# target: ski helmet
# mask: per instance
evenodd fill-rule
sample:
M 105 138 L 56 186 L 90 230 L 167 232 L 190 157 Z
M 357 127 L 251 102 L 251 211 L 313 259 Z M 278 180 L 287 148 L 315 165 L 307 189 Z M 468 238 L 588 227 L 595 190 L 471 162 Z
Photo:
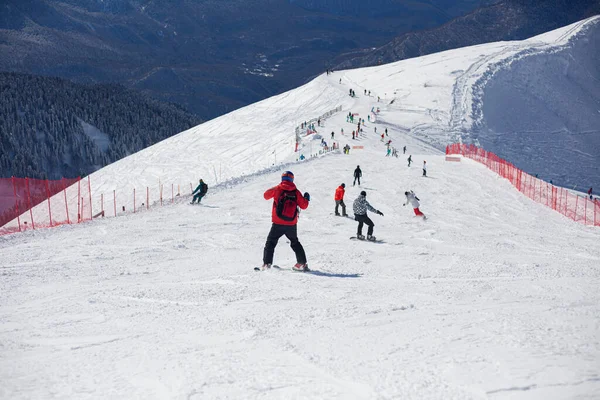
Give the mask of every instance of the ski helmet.
M 282 174 L 281 179 L 282 181 L 286 181 L 293 182 L 294 178 L 294 174 L 290 171 L 286 171 Z

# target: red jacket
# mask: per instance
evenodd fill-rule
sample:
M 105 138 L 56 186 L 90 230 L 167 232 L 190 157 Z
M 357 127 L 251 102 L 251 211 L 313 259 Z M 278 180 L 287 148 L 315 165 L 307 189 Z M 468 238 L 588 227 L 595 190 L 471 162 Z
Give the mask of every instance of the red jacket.
M 285 221 L 278 217 L 276 212 L 277 202 L 279 198 L 282 191 L 291 191 L 296 190 L 296 199 L 298 206 L 302 209 L 306 209 L 310 203 L 305 199 L 300 191 L 298 190 L 293 182 L 284 181 L 280 183 L 280 184 L 265 191 L 264 196 L 265 200 L 274 199 L 273 203 L 272 212 L 272 223 L 280 225 L 297 225 L 298 216 L 292 221 Z
M 336 201 L 343 200 L 345 192 L 345 189 L 341 186 L 339 186 L 336 190 L 334 200 Z

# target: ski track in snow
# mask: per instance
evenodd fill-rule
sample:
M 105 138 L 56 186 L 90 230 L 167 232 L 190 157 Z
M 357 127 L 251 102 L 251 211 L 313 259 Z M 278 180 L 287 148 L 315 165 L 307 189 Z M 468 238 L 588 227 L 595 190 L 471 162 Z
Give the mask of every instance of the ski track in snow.
M 451 163 L 425 140 L 437 136 L 436 124 L 451 126 L 454 75 L 448 71 L 468 70 L 485 46 L 409 61 L 414 74 L 425 74 L 431 84 L 445 87 L 429 96 L 425 87 L 410 87 L 391 105 L 392 89 L 403 85 L 382 78 L 399 67 L 383 66 L 322 76 L 303 87 L 213 120 L 103 169 L 91 177 L 98 186 L 173 177 L 195 181 L 200 173 L 209 178 L 216 162 L 227 168 L 219 186 L 208 178 L 211 189 L 200 207 L 187 204 L 188 196 L 171 205 L 121 217 L 0 237 L 0 398 L 52 398 L 317 399 L 532 399 L 599 398 L 600 230 L 575 223 L 519 194 L 510 184 L 473 160 Z M 271 202 L 262 200 L 264 190 L 278 183 L 284 169 L 293 169 L 299 190 L 311 192 L 311 205 L 301 213 L 298 231 L 314 274 L 272 270 L 256 272 L 270 225 Z M 295 126 L 342 103 L 344 110 L 325 121 L 324 134 L 344 128 L 347 138 L 354 126 L 344 121 L 349 110 L 365 118 L 372 106 L 381 108 L 377 124 L 366 122 L 363 149 L 292 164 L 294 154 L 277 154 L 285 164 L 270 168 L 270 148 L 286 141 Z M 356 231 L 356 221 L 333 216 L 335 188 L 344 181 L 347 185 L 346 202 L 349 211 L 360 190 L 368 190 L 367 199 L 386 216 L 371 215 L 380 244 L 348 240 Z M 397 158 L 385 157 L 385 148 L 373 130 L 376 125 L 380 133 L 387 127 L 398 150 L 407 145 L 408 153 Z M 427 221 L 414 217 L 402 194 L 411 188 L 419 195 Z M 296 260 L 284 237 L 275 251 L 275 263 L 289 269 Z M 357 163 L 363 168 L 363 187 L 352 187 L 352 172 Z M 364 87 L 385 101 L 362 96 Z M 421 163 L 426 159 L 429 177 L 421 177 Z M 359 97 L 347 97 L 349 81 Z M 407 154 L 413 154 L 414 166 L 406 167 Z M 447 76 L 430 74 L 435 69 L 449 72 Z M 571 28 L 549 34 L 553 40 Z M 416 110 L 400 114 L 395 107 Z

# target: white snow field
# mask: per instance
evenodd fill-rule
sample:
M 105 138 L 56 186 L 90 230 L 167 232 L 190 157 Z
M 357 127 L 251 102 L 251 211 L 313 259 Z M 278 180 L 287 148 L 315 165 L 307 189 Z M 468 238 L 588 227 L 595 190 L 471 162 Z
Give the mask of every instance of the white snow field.
M 529 48 L 562 46 L 593 19 L 528 41 L 477 46 L 383 66 L 324 75 L 302 87 L 220 117 L 106 167 L 91 176 L 94 191 L 172 181 L 191 182 L 203 177 L 211 187 L 201 206 L 190 206 L 188 195 L 171 205 L 116 218 L 0 237 L 0 399 L 58 398 L 95 399 L 592 399 L 600 398 L 600 229 L 576 223 L 526 198 L 506 181 L 473 160 L 449 163 L 435 147 L 446 143 L 469 122 L 470 87 L 487 63 Z M 285 269 L 256 272 L 270 224 L 271 202 L 263 200 L 263 191 L 279 183 L 282 170 L 293 170 L 299 190 L 311 192 L 311 206 L 301 213 L 298 231 L 314 273 L 293 273 L 294 255 L 285 239 L 279 240 L 274 262 Z M 326 120 L 320 131 L 328 141 L 331 130 L 345 144 L 365 146 L 346 155 L 337 153 L 293 163 L 294 126 L 342 104 L 343 111 Z M 347 184 L 346 203 L 349 208 L 361 189 L 384 217 L 372 215 L 376 234 L 384 243 L 351 242 L 357 222 L 334 215 L 333 192 L 342 181 Z M 380 107 L 377 124 L 366 122 L 364 135 L 356 142 L 348 138 L 354 126 L 344 119 L 349 110 L 366 119 L 372 107 Z M 387 131 L 398 149 L 407 144 L 407 155 L 389 158 L 374 128 Z M 413 216 L 410 206 L 402 207 L 404 190 L 415 190 L 428 221 Z M 352 187 L 352 172 L 358 163 L 364 171 L 362 186 Z M 276 150 L 277 166 L 243 179 L 234 178 L 259 171 L 275 163 Z M 427 160 L 428 178 L 421 177 L 422 160 Z M 408 153 L 413 156 L 414 166 L 405 165 Z M 303 151 L 308 157 L 309 141 L 305 137 Z M 352 86 L 358 98 L 347 96 Z

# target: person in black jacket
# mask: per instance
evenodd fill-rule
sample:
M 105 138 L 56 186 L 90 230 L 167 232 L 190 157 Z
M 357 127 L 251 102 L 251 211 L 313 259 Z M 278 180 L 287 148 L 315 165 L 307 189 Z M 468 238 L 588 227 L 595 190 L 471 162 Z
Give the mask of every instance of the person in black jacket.
M 360 186 L 360 179 L 362 176 L 362 172 L 359 165 L 357 165 L 357 167 L 354 171 L 354 180 L 353 185 L 354 187 L 357 181 L 358 181 L 358 185 Z
M 194 194 L 191 204 L 194 204 L 195 201 L 198 200 L 198 204 L 200 203 L 202 198 L 204 197 L 207 192 L 208 188 L 207 184 L 202 180 L 204 179 L 200 179 L 199 184 L 192 194 Z

